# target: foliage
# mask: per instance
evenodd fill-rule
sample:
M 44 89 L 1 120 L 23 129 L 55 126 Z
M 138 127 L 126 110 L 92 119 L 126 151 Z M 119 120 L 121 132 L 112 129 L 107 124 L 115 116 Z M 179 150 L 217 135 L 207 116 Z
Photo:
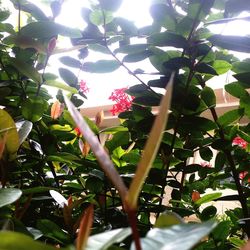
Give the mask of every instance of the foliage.
M 56 246 L 65 249 L 142 249 L 210 249 L 233 249 L 242 247 L 250 235 L 249 182 L 250 178 L 249 163 L 250 124 L 241 124 L 242 117 L 250 118 L 250 97 L 248 92 L 250 71 L 249 58 L 241 61 L 227 50 L 249 53 L 249 37 L 215 35 L 208 29 L 210 25 L 217 25 L 238 20 L 250 20 L 237 15 L 243 11 L 250 11 L 248 1 L 224 0 L 186 0 L 152 1 L 150 12 L 153 21 L 151 25 L 138 29 L 131 21 L 115 15 L 123 1 L 107 0 L 91 1 L 90 8 L 82 7 L 82 17 L 87 27 L 83 30 L 63 26 L 55 21 L 64 2 L 59 0 L 43 1 L 50 5 L 52 17 L 48 17 L 40 8 L 28 1 L 10 0 L 19 15 L 17 28 L 8 19 L 15 14 L 0 6 L 0 113 L 0 218 L 1 234 L 0 249 L 52 249 Z M 96 73 L 111 73 L 122 67 L 138 80 L 138 84 L 127 89 L 115 90 L 111 99 L 117 102 L 111 112 L 118 113 L 122 123 L 119 127 L 101 128 L 103 113 L 98 113 L 95 122 L 81 115 L 76 109 L 84 108 L 84 101 L 89 89 L 84 80 L 79 80 L 74 70 Z M 221 115 L 216 114 L 218 105 L 214 90 L 208 86 L 207 81 L 231 70 L 236 81 L 225 85 L 225 91 L 239 100 L 239 106 Z M 59 75 L 48 73 L 47 68 L 50 58 L 60 52 L 56 42 L 63 37 L 71 38 L 72 50 L 79 50 L 78 59 L 69 55 L 59 57 L 65 67 L 58 69 Z M 216 203 L 223 200 L 239 201 L 240 207 L 229 209 L 221 216 L 217 210 Z M 146 72 L 142 69 L 131 70 L 129 64 L 146 60 L 154 67 L 155 72 Z M 103 53 L 104 57 L 94 62 L 88 56 L 89 49 Z M 189 159 L 198 152 L 204 162 L 189 165 Z M 47 85 L 58 89 L 55 101 L 48 91 Z M 237 194 L 224 196 L 223 189 L 235 190 Z M 186 217 L 193 215 L 199 223 L 186 222 Z M 153 76 L 146 84 L 141 78 L 141 74 Z M 166 197 L 168 203 L 162 202 L 166 189 L 170 189 L 170 197 Z M 21 17 L 27 17 L 27 23 L 21 24 Z M 154 106 L 160 106 L 156 115 Z M 209 111 L 211 118 L 203 117 Z M 164 88 L 166 95 L 160 94 Z M 216 162 L 209 163 L 214 157 Z

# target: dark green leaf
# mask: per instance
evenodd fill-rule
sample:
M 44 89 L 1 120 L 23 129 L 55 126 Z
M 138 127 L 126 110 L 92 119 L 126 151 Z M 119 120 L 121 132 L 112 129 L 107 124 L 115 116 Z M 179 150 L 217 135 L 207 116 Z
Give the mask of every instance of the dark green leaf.
M 216 97 L 214 92 L 213 89 L 207 86 L 206 86 L 202 89 L 201 93 L 201 97 L 202 99 L 208 107 L 214 107 L 216 104 Z
M 230 233 L 231 228 L 232 226 L 230 221 L 221 221 L 213 231 L 212 234 L 215 240 L 225 240 L 228 236 Z
M 219 152 L 216 156 L 215 161 L 215 169 L 218 171 L 222 170 L 224 167 L 226 163 L 226 157 L 224 153 L 223 152 Z
M 247 88 L 248 87 L 250 86 L 250 77 L 249 79 L 250 75 L 250 72 L 243 72 L 245 73 L 241 73 L 233 75 L 237 80 L 245 84 L 246 84 Z
M 244 109 L 240 108 L 242 109 L 239 109 L 231 110 L 227 112 L 218 118 L 218 122 L 221 126 L 225 126 L 230 124 L 240 119 L 244 114 Z
M 225 87 L 224 87 L 227 92 L 233 96 L 239 98 L 246 96 L 248 96 L 249 95 L 247 91 L 243 88 L 241 84 L 237 82 L 233 82 L 233 83 L 226 84 Z
M 121 131 L 116 133 L 115 133 L 112 139 L 111 140 L 106 142 L 106 145 L 110 152 L 111 152 L 115 149 L 120 146 L 127 145 L 129 142 L 130 137 L 129 132 L 125 131 Z
M 196 65 L 195 70 L 200 73 L 215 75 L 218 75 L 216 71 L 211 65 L 204 63 L 198 63 L 200 64 Z
M 132 63 L 132 62 L 136 62 L 144 60 L 153 54 L 152 53 L 152 52 L 148 50 L 144 50 L 146 51 L 143 51 L 136 53 L 126 55 L 123 59 L 123 62 Z
M 139 104 L 139 105 L 150 106 L 158 106 L 160 102 L 160 98 L 153 96 L 142 96 L 138 97 L 137 96 L 134 100 L 133 98 L 133 102 Z
M 190 59 L 189 59 L 185 57 L 178 57 L 176 58 L 172 58 L 168 60 L 169 61 L 163 63 L 164 67 L 165 67 L 170 70 L 178 70 L 182 68 L 186 67 L 190 68 L 191 67 L 191 63 Z
M 204 147 L 206 148 L 200 148 L 199 152 L 202 159 L 206 161 L 210 161 L 213 157 L 213 153 L 211 149 L 208 147 Z
M 148 43 L 157 46 L 170 46 L 178 48 L 185 48 L 188 46 L 188 42 L 187 41 L 183 36 L 173 33 L 167 31 L 160 33 L 156 33 L 148 37 Z
M 214 35 L 208 38 L 208 40 L 213 44 L 216 46 L 221 47 L 225 49 L 242 52 L 249 53 L 250 51 L 250 39 L 249 37 L 237 36 L 216 35 Z
M 43 234 L 45 236 L 58 241 L 58 242 L 69 243 L 70 237 L 69 239 L 69 235 L 62 230 L 58 225 L 51 221 L 46 219 L 42 219 L 37 221 L 37 227 Z
M 18 70 L 25 76 L 31 79 L 35 82 L 38 83 L 42 83 L 42 78 L 40 74 L 38 72 L 33 66 L 26 63 L 25 62 L 15 58 L 9 58 L 9 61 L 12 65 L 14 67 Z
M 71 67 L 77 68 L 81 68 L 81 62 L 69 56 L 63 56 L 65 57 L 61 57 L 59 60 L 65 65 Z
M 215 206 L 209 206 L 204 209 L 203 210 L 200 216 L 200 218 L 202 221 L 206 221 L 212 219 L 215 215 L 216 217 L 217 209 Z
M 78 78 L 76 77 L 74 73 L 73 73 L 69 70 L 65 68 L 59 68 L 59 73 L 61 78 L 68 84 L 72 87 L 75 87 L 76 86 L 78 82 Z
M 243 108 L 244 108 L 244 112 L 246 116 L 247 115 L 249 118 L 250 116 L 250 96 L 248 95 L 249 96 L 244 96 L 240 98 L 240 107 Z
M 20 198 L 22 194 L 22 191 L 20 189 L 12 188 L 1 188 L 0 191 L 0 208 L 7 205 L 11 204 Z M 0 245 L 1 247 L 1 243 Z
M 114 60 L 98 60 L 100 61 L 92 62 L 87 62 L 83 63 L 83 68 L 82 66 L 83 71 L 94 73 L 108 73 L 112 72 L 116 70 L 120 67 L 120 63 L 118 61 Z
M 81 38 L 82 36 L 81 32 L 80 30 L 67 27 L 60 24 L 55 23 L 51 21 L 42 21 L 40 22 L 33 22 L 28 24 L 21 29 L 21 34 L 29 37 L 42 39 L 46 38 L 50 39 L 52 37 L 59 35 L 65 36 L 73 38 Z
M 132 54 L 145 51 L 148 47 L 148 45 L 146 44 L 130 44 L 132 45 L 128 45 L 122 46 L 114 50 L 114 53 L 119 53 Z

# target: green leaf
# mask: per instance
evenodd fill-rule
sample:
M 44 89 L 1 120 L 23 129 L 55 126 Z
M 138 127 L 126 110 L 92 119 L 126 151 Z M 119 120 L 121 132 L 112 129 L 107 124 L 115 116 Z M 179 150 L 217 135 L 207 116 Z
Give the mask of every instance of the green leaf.
M 95 10 L 90 13 L 90 19 L 91 23 L 92 23 L 97 26 L 104 25 L 105 23 L 105 25 L 111 22 L 112 22 L 113 18 L 112 12 L 108 11 L 99 10 Z
M 122 46 L 114 50 L 114 53 L 118 53 L 131 54 L 142 52 L 144 51 L 149 47 L 148 44 L 132 44 L 128 45 Z
M 213 153 L 211 149 L 208 147 L 203 147 L 205 148 L 200 148 L 199 152 L 202 159 L 206 161 L 210 161 L 213 157 Z
M 68 91 L 73 94 L 77 94 L 78 92 L 78 90 L 76 88 L 72 87 L 69 86 L 61 82 L 54 80 L 46 80 L 44 84 L 48 86 L 54 87 L 60 89 Z
M 217 199 L 221 197 L 222 193 L 220 192 L 215 193 L 207 194 L 203 196 L 194 203 L 199 206 L 205 203 L 207 203 Z
M 158 106 L 160 103 L 160 98 L 152 95 L 153 96 L 143 96 L 137 97 L 133 99 L 133 103 L 140 104 L 138 105 L 151 106 Z
M 29 97 L 29 98 L 25 100 L 22 104 L 22 109 L 21 109 L 23 117 L 28 120 L 32 122 L 36 122 L 40 120 L 42 118 L 43 114 L 46 110 L 48 106 L 47 102 L 43 99 L 40 97 Z
M 239 98 L 250 95 L 248 93 L 245 89 L 241 84 L 237 82 L 233 82 L 233 83 L 226 84 L 224 87 L 227 92 L 231 95 L 235 97 Z
M 40 21 L 47 21 L 48 19 L 48 17 L 43 13 L 41 9 L 36 6 L 36 5 L 25 0 L 19 1 L 21 0 L 9 0 L 13 3 L 14 7 L 18 10 L 19 8 L 23 11 L 29 13 L 35 18 Z
M 244 108 L 244 112 L 249 118 L 250 116 L 250 96 L 248 95 L 249 96 L 244 96 L 240 98 L 240 108 Z
M 223 74 L 229 71 L 232 67 L 232 65 L 226 61 L 222 60 L 215 60 L 212 65 L 212 66 L 217 73 L 218 75 Z
M 227 112 L 218 118 L 218 122 L 221 126 L 225 126 L 230 124 L 240 119 L 244 114 L 244 109 L 240 108 L 242 109 L 239 109 L 231 110 Z
M 168 60 L 169 61 L 163 63 L 164 67 L 168 68 L 166 69 L 174 70 L 178 70 L 182 68 L 186 67 L 190 68 L 191 67 L 191 63 L 190 59 L 189 59 L 185 57 L 175 57 L 177 58 L 172 58 Z
M 12 188 L 1 188 L 0 191 L 0 208 L 7 205 L 11 204 L 20 198 L 22 194 L 22 191 L 20 189 Z
M 1 241 L 0 242 L 0 249 L 3 250 L 27 250 L 27 247 L 31 249 L 40 250 L 55 250 L 54 246 L 47 245 L 37 241 L 35 241 L 30 237 L 20 233 L 15 232 L 1 231 L 0 234 Z
M 216 225 L 217 222 L 209 221 L 199 224 L 200 223 L 192 224 L 185 224 L 175 225 L 169 228 L 163 229 L 154 228 L 147 233 L 146 237 L 141 240 L 143 250 L 161 249 L 168 250 L 177 250 L 175 249 L 188 250 L 195 246 L 204 237 L 210 233 Z M 134 250 L 136 249 L 134 244 L 134 242 L 129 250 Z
M 101 6 L 102 9 L 110 11 L 117 11 L 120 7 L 123 1 L 124 0 L 99 0 L 99 2 Z
M 109 247 L 115 243 L 118 243 L 125 239 L 125 238 L 131 234 L 131 229 L 129 228 L 120 228 L 122 229 L 117 229 L 94 235 L 90 237 L 89 236 L 88 242 L 86 248 L 86 250 L 104 250 L 109 249 Z
M 5 130 L 7 130 L 7 134 L 6 143 L 5 147 L 8 154 L 12 155 L 16 153 L 19 147 L 19 138 L 15 123 L 11 116 L 4 110 L 2 109 L 0 109 L 0 131 Z M 0 134 L 1 136 L 1 132 Z
M 214 239 L 218 241 L 225 240 L 226 240 L 226 239 L 230 234 L 231 229 L 232 225 L 231 226 L 231 221 L 221 221 L 213 231 L 212 234 Z
M 61 62 L 65 65 L 71 67 L 77 68 L 81 68 L 81 62 L 69 56 L 66 56 L 59 58 L 60 62 Z
M 215 107 L 216 103 L 216 97 L 214 92 L 213 89 L 207 86 L 206 86 L 202 89 L 201 93 L 201 97 L 202 99 L 209 108 L 211 107 Z
M 74 73 L 69 70 L 65 68 L 61 68 L 57 69 L 59 70 L 60 77 L 68 84 L 72 87 L 75 87 L 77 85 L 78 81 L 78 79 Z
M 126 55 L 123 59 L 123 62 L 131 63 L 140 61 L 144 60 L 153 54 L 152 53 L 152 52 L 148 50 L 144 50 L 146 51 L 143 51 L 136 53 Z
M 112 72 L 116 70 L 120 67 L 120 63 L 118 61 L 114 60 L 98 60 L 100 61 L 92 62 L 87 62 L 83 63 L 82 70 L 87 72 L 96 73 L 108 73 Z
M 234 79 L 235 78 L 239 81 L 247 85 L 245 86 L 249 88 L 250 84 L 250 77 L 249 79 L 250 75 L 250 72 L 243 72 L 245 73 L 241 73 L 233 75 Z
M 210 42 L 216 46 L 221 47 L 225 49 L 241 52 L 249 53 L 250 51 L 250 38 L 245 36 L 234 36 L 218 35 L 219 34 L 211 36 L 208 39 Z
M 79 29 L 75 29 L 64 26 L 51 21 L 40 21 L 38 22 L 32 22 L 28 24 L 21 29 L 21 33 L 22 35 L 34 38 L 43 39 L 49 39 L 58 35 L 60 35 L 73 38 L 81 38 L 82 36 L 81 32 Z
M 195 70 L 200 73 L 208 74 L 213 75 L 218 75 L 218 74 L 214 68 L 210 65 L 205 63 L 198 63 L 200 64 L 196 65 Z
M 121 126 L 116 126 L 112 127 L 109 127 L 101 130 L 100 133 L 114 134 L 115 133 L 121 131 L 128 131 L 128 128 Z
M 15 58 L 9 58 L 9 61 L 12 65 L 14 67 L 21 73 L 27 77 L 31 79 L 35 82 L 40 84 L 41 82 L 42 84 L 42 78 L 40 74 L 38 72 L 33 66 L 28 64 L 25 62 Z
M 240 73 L 249 72 L 250 68 L 250 59 L 248 58 L 246 59 L 245 59 L 242 61 L 238 61 L 233 63 L 232 66 L 232 71 L 234 71 L 236 73 Z
M 155 228 L 163 228 L 170 227 L 174 225 L 181 224 L 184 222 L 182 218 L 177 214 L 173 212 L 167 211 L 163 213 L 162 213 L 157 219 L 154 225 Z
M 22 122 L 17 122 L 16 125 L 18 131 L 19 139 L 19 145 L 20 145 L 25 141 L 32 129 L 33 125 L 33 123 L 29 121 L 20 121 Z
M 108 48 L 102 45 L 98 44 L 89 44 L 88 47 L 90 50 L 94 50 L 93 51 L 102 53 L 106 54 L 110 54 L 110 52 Z
M 63 231 L 60 226 L 49 220 L 45 219 L 42 219 L 37 221 L 37 227 L 43 234 L 43 235 L 47 237 L 58 241 L 59 242 L 64 243 L 68 243 L 70 242 L 70 238 L 68 234 Z
M 111 152 L 115 149 L 120 146 L 127 145 L 129 143 L 130 135 L 128 131 L 121 131 L 116 133 L 115 133 L 112 139 L 106 142 L 106 145 L 110 152 Z
M 148 37 L 148 43 L 157 46 L 170 46 L 178 48 L 184 48 L 188 47 L 188 43 L 186 39 L 182 36 L 177 34 L 166 31 L 165 32 L 157 33 L 154 34 Z

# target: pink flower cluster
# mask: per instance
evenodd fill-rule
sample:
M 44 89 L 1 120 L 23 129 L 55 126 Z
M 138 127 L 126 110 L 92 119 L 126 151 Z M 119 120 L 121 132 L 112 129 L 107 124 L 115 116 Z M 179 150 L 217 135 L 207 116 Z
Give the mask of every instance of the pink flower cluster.
M 248 144 L 245 140 L 238 136 L 234 138 L 232 144 L 233 145 L 237 145 L 242 148 L 245 149 L 247 148 Z M 248 175 L 248 171 L 244 171 L 239 174 L 239 178 L 242 180 Z M 250 178 L 248 178 L 248 183 L 250 183 Z
M 247 148 L 248 143 L 240 137 L 238 136 L 234 138 L 232 143 L 233 147 L 235 145 L 237 145 L 242 148 L 245 149 Z
M 79 84 L 80 86 L 80 91 L 84 94 L 88 93 L 90 89 L 88 87 L 86 81 L 82 80 L 81 80 Z
M 134 98 L 130 96 L 124 92 L 129 88 L 119 88 L 121 89 L 116 89 L 112 92 L 110 97 L 108 98 L 111 100 L 115 102 L 116 102 L 116 105 L 115 103 L 110 111 L 113 115 L 117 115 L 116 114 L 127 110 L 131 107 L 132 103 L 132 102 Z

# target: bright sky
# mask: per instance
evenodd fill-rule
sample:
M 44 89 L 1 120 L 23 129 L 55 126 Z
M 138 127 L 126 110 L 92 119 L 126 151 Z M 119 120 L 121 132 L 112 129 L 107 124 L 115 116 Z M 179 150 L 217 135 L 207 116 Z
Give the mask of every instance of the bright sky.
M 131 86 L 139 83 L 133 76 L 129 75 L 125 69 L 121 68 L 118 70 L 108 74 L 96 74 L 81 72 L 79 79 L 86 80 L 90 91 L 88 94 L 88 99 L 83 106 L 99 106 L 111 103 L 108 99 L 113 89 L 127 86 Z M 152 20 L 148 11 L 152 0 L 123 0 L 123 3 L 116 15 L 118 16 L 122 16 L 134 22 L 137 27 L 145 26 L 151 24 Z M 65 0 L 60 16 L 56 20 L 56 22 L 72 27 L 76 27 L 83 29 L 85 24 L 81 17 L 81 7 L 88 7 L 88 0 L 83 1 L 75 0 Z M 214 25 L 209 27 L 214 32 L 219 34 L 242 35 L 242 36 L 250 34 L 249 22 L 236 21 L 229 24 Z M 146 59 L 142 62 L 134 64 L 126 64 L 132 70 L 139 68 L 141 68 L 147 72 L 155 72 L 154 68 L 151 65 Z M 54 71 L 57 75 L 57 67 L 66 67 L 57 61 L 59 59 L 55 56 L 50 59 L 51 68 L 49 72 Z M 104 54 L 91 52 L 91 57 L 87 57 L 86 61 L 95 61 L 105 58 Z M 210 82 L 212 87 L 217 88 L 226 82 L 226 77 Z M 67 39 L 58 44 L 62 47 L 70 47 L 71 45 Z M 143 75 L 139 76 L 146 82 L 153 77 Z M 247 56 L 242 53 L 233 53 L 240 58 L 244 58 Z M 42 7 L 37 0 L 29 1 Z M 66 55 L 76 56 L 77 52 L 76 51 Z M 77 74 L 79 72 L 73 69 L 70 69 Z M 47 15 L 52 15 L 46 9 Z M 243 17 L 246 13 L 242 13 Z M 59 55 L 63 57 L 63 54 Z

